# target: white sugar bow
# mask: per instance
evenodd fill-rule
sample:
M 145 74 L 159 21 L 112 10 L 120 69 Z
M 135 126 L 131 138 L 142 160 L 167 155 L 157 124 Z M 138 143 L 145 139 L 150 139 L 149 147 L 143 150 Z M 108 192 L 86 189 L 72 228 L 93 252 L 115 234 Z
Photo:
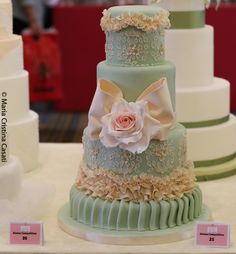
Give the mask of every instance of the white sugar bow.
M 95 95 L 89 111 L 89 117 L 87 133 L 92 139 L 100 139 L 104 146 L 109 147 L 119 147 L 134 153 L 141 153 L 146 150 L 151 139 L 166 140 L 169 130 L 175 124 L 175 119 L 167 86 L 166 79 L 163 78 L 158 81 L 150 85 L 138 98 L 135 102 L 131 102 L 129 103 L 123 99 L 123 94 L 119 87 L 110 81 L 106 80 L 99 80 Z

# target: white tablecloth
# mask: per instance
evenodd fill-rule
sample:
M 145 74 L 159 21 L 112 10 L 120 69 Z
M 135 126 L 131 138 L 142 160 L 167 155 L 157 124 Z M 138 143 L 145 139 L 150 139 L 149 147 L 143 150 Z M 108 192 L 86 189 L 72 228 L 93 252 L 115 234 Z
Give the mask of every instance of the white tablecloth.
M 0 252 L 3 253 L 90 253 L 207 253 L 236 253 L 236 176 L 213 181 L 199 183 L 204 195 L 204 202 L 212 211 L 214 220 L 231 224 L 231 245 L 230 249 L 215 249 L 197 248 L 193 247 L 193 239 L 167 244 L 142 246 L 120 246 L 99 244 L 75 238 L 67 234 L 60 229 L 57 224 L 57 215 L 58 209 L 68 201 L 70 187 L 74 183 L 78 168 L 79 163 L 82 157 L 82 144 L 40 144 L 40 167 L 32 172 L 24 175 L 24 181 L 42 183 L 51 185 L 55 189 L 55 194 L 52 202 L 42 219 L 44 224 L 45 240 L 44 246 L 12 246 L 8 244 L 8 234 L 0 234 Z

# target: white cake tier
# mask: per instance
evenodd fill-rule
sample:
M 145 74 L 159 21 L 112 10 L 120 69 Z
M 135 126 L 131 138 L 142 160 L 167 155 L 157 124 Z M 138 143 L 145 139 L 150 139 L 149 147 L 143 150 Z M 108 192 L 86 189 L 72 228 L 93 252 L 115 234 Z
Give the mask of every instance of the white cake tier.
M 172 61 L 176 66 L 176 86 L 185 88 L 196 87 L 209 86 L 213 81 L 213 28 L 207 25 L 203 28 L 189 29 L 174 29 L 166 30 L 165 40 L 166 50 L 166 59 Z
M 159 6 L 170 11 L 192 11 L 203 10 L 205 9 L 205 5 L 204 0 L 177 0 L 179 1 L 173 0 L 161 0 L 159 4 L 158 2 L 158 6 Z
M 205 87 L 187 88 L 177 88 L 176 93 L 176 103 L 177 121 L 183 123 L 193 123 L 214 120 L 220 119 L 225 117 L 229 115 L 230 110 L 229 106 L 230 86 L 228 81 L 220 78 L 214 78 L 213 83 L 209 86 Z
M 199 161 L 205 161 L 214 160 L 226 157 L 232 155 L 236 152 L 236 118 L 234 115 L 230 115 L 230 119 L 225 123 L 209 127 L 199 128 L 191 128 L 187 129 L 187 140 L 188 154 L 188 158 L 194 161 L 194 162 Z
M 11 123 L 9 122 L 8 130 L 9 134 L 9 143 L 10 153 L 18 158 L 22 164 L 25 172 L 30 171 L 34 169 L 38 166 L 38 156 L 39 136 L 38 116 L 34 111 L 29 111 L 27 117 L 18 121 L 15 121 Z
M 17 196 L 17 195 L 20 191 L 21 187 L 21 181 L 23 170 L 23 169 L 19 161 L 19 160 L 12 156 L 11 156 L 8 163 L 3 166 L 0 167 L 0 199 L 11 199 Z
M 4 78 L 0 78 L 0 90 L 1 94 L 5 92 L 6 94 L 5 98 L 7 99 L 7 113 L 8 121 L 9 123 L 14 122 L 20 121 L 28 116 L 29 106 L 29 102 L 28 81 L 28 74 L 26 71 L 22 71 L 20 74 Z
M 23 49 L 21 36 L 13 35 L 9 37 L 4 39 L 0 39 L 0 78 L 19 74 L 23 69 Z
M 8 36 L 12 34 L 13 29 L 12 14 L 12 7 L 11 0 L 0 0 L 0 39 L 1 39 Z

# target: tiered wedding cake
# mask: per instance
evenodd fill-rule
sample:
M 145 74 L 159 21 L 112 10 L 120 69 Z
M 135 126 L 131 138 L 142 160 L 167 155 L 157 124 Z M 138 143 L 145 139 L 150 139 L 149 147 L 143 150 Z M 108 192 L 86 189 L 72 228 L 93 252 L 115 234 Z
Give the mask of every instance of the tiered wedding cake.
M 196 175 L 201 180 L 212 179 L 229 175 L 234 173 L 236 169 L 236 118 L 230 113 L 229 102 L 229 97 L 230 89 L 229 82 L 220 78 L 213 77 L 213 29 L 210 25 L 205 25 L 205 7 L 204 0 L 162 0 L 158 5 L 170 11 L 171 29 L 166 30 L 166 57 L 176 65 L 176 83 L 177 91 L 176 104 L 177 120 L 187 127 L 188 158 L 194 161 Z
M 83 137 L 84 155 L 78 178 L 75 185 L 71 189 L 69 205 L 62 208 L 59 213 L 59 221 L 62 228 L 72 234 L 97 241 L 107 239 L 113 234 L 118 234 L 121 238 L 123 231 L 130 233 L 124 233 L 120 243 L 125 244 L 127 239 L 133 236 L 140 237 L 139 243 L 145 242 L 145 236 L 154 236 L 160 233 L 173 233 L 172 228 L 186 230 L 185 225 L 202 215 L 202 195 L 200 190 L 196 185 L 191 162 L 186 160 L 186 141 L 185 128 L 175 122 L 175 115 L 172 108 L 175 104 L 175 66 L 164 58 L 164 29 L 169 27 L 168 12 L 157 7 L 145 6 L 120 6 L 104 11 L 101 26 L 106 35 L 106 60 L 98 64 L 97 70 L 98 82 L 97 89 L 89 113 L 89 121 Z M 135 231 L 141 233 L 135 236 Z M 98 236 L 103 231 L 103 237 Z M 113 237 L 110 242 L 116 242 Z
M 36 113 L 29 110 L 28 76 L 27 72 L 23 70 L 23 62 L 22 41 L 21 37 L 12 34 L 12 6 L 10 0 L 0 0 L 0 94 L 5 96 L 7 103 L 7 115 L 8 117 L 7 122 L 9 133 L 10 154 L 15 155 L 22 163 L 25 171 L 29 171 L 36 167 L 38 163 L 38 116 Z

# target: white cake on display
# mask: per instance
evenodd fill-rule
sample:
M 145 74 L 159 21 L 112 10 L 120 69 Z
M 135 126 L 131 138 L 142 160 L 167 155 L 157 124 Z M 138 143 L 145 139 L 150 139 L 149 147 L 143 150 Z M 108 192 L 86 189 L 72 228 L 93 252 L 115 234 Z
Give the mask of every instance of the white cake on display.
M 39 143 L 38 122 L 38 115 L 29 109 L 28 73 L 24 71 L 23 62 L 23 46 L 21 36 L 13 35 L 12 20 L 12 5 L 10 0 L 0 0 L 0 93 L 6 93 L 8 112 L 7 111 L 8 118 L 9 140 L 10 150 L 10 154 L 14 155 L 19 158 L 19 159 L 23 165 L 25 172 L 31 171 L 33 169 L 38 166 L 38 147 Z
M 1 113 L 1 118 L 0 116 L 1 122 L 0 127 L 1 133 L 0 144 L 1 148 L 0 157 L 0 200 L 10 200 L 16 198 L 21 188 L 22 177 L 23 169 L 18 159 L 15 157 L 9 155 L 9 145 L 7 136 L 7 129 L 5 124 L 6 120 L 6 117 L 2 116 L 2 110 Z M 1 208 L 2 210 L 2 205 Z
M 50 186 L 48 186 L 41 182 L 36 183 L 29 179 L 21 179 L 24 171 L 19 159 L 14 156 L 10 155 L 10 148 L 8 130 L 8 113 L 12 106 L 8 107 L 10 104 L 8 100 L 8 89 L 0 92 L 0 209 L 0 218 L 1 232 L 8 230 L 10 221 L 20 221 L 37 220 L 41 218 L 52 199 L 52 190 Z
M 1 227 L 0 232 L 7 232 L 9 229 L 9 223 L 13 221 L 31 221 L 40 220 L 47 210 L 47 209 L 52 201 L 53 195 L 54 195 L 52 187 L 44 183 L 39 181 L 36 183 L 29 179 L 23 179 L 23 174 L 24 170 L 19 160 L 14 156 L 9 155 L 9 145 L 7 137 L 7 129 L 5 125 L 6 116 L 2 116 L 4 117 L 0 117 L 1 121 L 0 127 L 1 133 L 0 146 L 1 148 L 0 157 L 0 223 Z
M 218 178 L 231 175 L 236 171 L 236 118 L 230 112 L 230 105 L 229 101 L 230 95 L 230 85 L 228 81 L 220 78 L 214 77 L 214 35 L 213 27 L 205 24 L 205 0 L 161 0 L 158 5 L 170 11 L 171 29 L 166 30 L 166 36 L 165 40 L 166 46 L 166 59 L 172 61 L 176 66 L 176 102 L 177 120 L 187 127 L 188 141 L 188 157 L 194 161 L 196 174 L 199 180 L 205 180 Z

